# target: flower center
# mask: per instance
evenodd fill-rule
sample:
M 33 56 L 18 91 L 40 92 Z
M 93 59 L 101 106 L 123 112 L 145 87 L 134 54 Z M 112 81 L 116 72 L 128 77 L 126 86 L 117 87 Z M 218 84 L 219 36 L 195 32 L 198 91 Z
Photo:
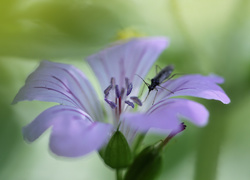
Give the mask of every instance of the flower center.
M 116 115 L 120 116 L 120 115 L 125 107 L 126 109 L 128 106 L 134 108 L 136 104 L 140 106 L 142 106 L 142 102 L 141 101 L 138 97 L 134 96 L 130 96 L 131 93 L 133 88 L 133 84 L 130 82 L 128 78 L 125 78 L 125 83 L 124 87 L 118 87 L 120 86 L 116 84 L 115 78 L 112 77 L 110 81 L 110 84 L 104 91 L 105 98 L 104 99 L 107 104 L 113 109 L 116 111 Z

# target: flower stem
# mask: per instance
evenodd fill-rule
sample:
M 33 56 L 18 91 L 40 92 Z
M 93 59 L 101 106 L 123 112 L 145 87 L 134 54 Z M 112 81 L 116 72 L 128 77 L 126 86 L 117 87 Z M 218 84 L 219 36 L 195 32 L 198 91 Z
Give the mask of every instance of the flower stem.
M 116 180 L 122 180 L 122 173 L 120 169 L 116 169 Z
M 165 147 L 168 142 L 174 137 L 174 134 L 171 134 L 165 138 L 158 148 L 159 151 L 163 149 L 163 147 Z
M 133 149 L 133 153 L 135 153 L 136 154 L 138 149 L 140 146 L 145 137 L 145 135 L 144 134 L 140 134 L 137 139 L 134 145 Z

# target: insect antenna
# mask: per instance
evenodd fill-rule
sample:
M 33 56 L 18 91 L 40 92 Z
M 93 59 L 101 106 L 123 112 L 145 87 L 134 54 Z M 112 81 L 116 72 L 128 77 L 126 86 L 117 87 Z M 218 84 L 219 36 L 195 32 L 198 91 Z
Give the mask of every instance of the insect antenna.
M 136 74 L 139 78 L 143 80 L 144 84 L 141 92 L 139 96 L 137 97 L 141 97 L 143 93 L 145 86 L 146 84 L 148 88 L 149 86 L 149 85 L 142 77 L 137 74 Z M 145 101 L 144 99 L 143 103 Z M 148 96 L 148 95 L 147 94 L 147 96 Z
M 143 81 L 148 87 L 149 85 L 142 77 L 137 74 L 136 74 L 139 78 L 143 80 Z

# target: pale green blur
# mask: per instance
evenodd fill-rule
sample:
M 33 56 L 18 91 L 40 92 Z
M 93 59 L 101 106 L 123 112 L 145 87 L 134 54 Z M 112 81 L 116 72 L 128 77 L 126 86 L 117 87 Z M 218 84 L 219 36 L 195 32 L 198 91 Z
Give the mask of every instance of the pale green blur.
M 250 0 L 209 0 L 126 0 L 66 0 L 62 1 L 50 0 L 2 0 L 0 4 L 0 142 L 0 180 L 66 180 L 70 179 L 79 180 L 85 180 L 116 179 L 113 171 L 106 167 L 96 153 L 87 156 L 79 159 L 64 159 L 53 156 L 48 150 L 49 131 L 31 145 L 26 144 L 22 139 L 21 128 L 35 118 L 40 112 L 53 104 L 40 102 L 23 102 L 11 106 L 12 99 L 24 83 L 27 76 L 37 67 L 40 60 L 47 59 L 60 62 L 71 63 L 81 69 L 93 80 L 92 75 L 86 64 L 81 60 L 86 56 L 97 51 L 115 40 L 117 33 L 126 28 L 132 28 L 144 35 L 153 36 L 168 36 L 171 40 L 171 45 L 161 56 L 157 64 L 163 67 L 167 64 L 174 64 L 178 73 L 200 73 L 206 75 L 210 73 L 215 73 L 225 78 L 225 82 L 222 86 L 232 101 L 230 105 L 225 105 L 220 102 L 196 99 L 206 105 L 210 112 L 210 123 L 204 128 L 199 128 L 189 124 L 186 131 L 174 139 L 165 150 L 164 170 L 158 180 L 248 180 L 250 176 L 250 60 Z M 153 142 L 160 137 L 147 137 L 147 143 Z M 153 68 L 148 78 L 152 77 L 155 73 Z

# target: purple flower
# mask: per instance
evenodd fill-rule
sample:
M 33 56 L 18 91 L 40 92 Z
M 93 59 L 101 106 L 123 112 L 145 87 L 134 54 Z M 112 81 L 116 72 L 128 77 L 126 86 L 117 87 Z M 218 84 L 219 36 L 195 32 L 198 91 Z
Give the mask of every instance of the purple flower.
M 56 102 L 60 104 L 50 108 L 41 113 L 35 120 L 22 129 L 24 138 L 27 142 L 33 142 L 45 131 L 51 127 L 50 146 L 51 151 L 57 155 L 69 157 L 76 157 L 84 155 L 94 150 L 98 150 L 107 143 L 110 137 L 118 126 L 123 133 L 130 144 L 138 132 L 147 132 L 151 127 L 158 131 L 168 133 L 180 127 L 180 118 L 184 118 L 199 126 L 203 126 L 207 124 L 209 114 L 205 107 L 198 103 L 187 99 L 177 98 L 177 96 L 191 96 L 218 100 L 226 104 L 230 102 L 229 98 L 217 84 L 223 82 L 223 78 L 216 76 L 187 75 L 176 79 L 166 81 L 166 82 L 160 85 L 165 88 L 159 88 L 158 93 L 155 99 L 154 91 L 151 91 L 149 96 L 145 102 L 142 102 L 138 96 L 140 88 L 143 82 L 137 75 L 145 77 L 147 73 L 161 52 L 168 46 L 169 42 L 166 38 L 160 37 L 152 38 L 137 38 L 108 48 L 88 57 L 87 60 L 99 80 L 103 94 L 103 98 L 99 99 L 93 87 L 90 82 L 82 72 L 70 65 L 45 61 L 41 62 L 40 66 L 28 77 L 25 84 L 18 93 L 13 102 L 14 103 L 25 100 L 35 100 L 52 102 Z

